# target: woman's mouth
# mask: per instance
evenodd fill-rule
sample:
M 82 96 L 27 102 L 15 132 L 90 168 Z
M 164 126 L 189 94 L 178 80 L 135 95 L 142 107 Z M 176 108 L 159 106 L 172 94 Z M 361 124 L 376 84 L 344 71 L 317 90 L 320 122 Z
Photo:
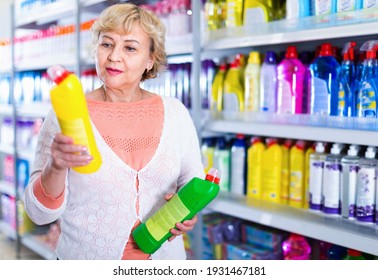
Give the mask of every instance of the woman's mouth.
M 114 68 L 108 67 L 106 69 L 107 73 L 113 76 L 118 75 L 122 73 L 122 71 Z

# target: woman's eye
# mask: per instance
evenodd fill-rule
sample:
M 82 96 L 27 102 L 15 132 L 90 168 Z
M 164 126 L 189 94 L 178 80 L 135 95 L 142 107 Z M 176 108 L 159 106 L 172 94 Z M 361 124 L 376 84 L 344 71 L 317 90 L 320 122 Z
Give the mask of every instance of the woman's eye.
M 125 49 L 129 52 L 134 52 L 136 49 L 130 46 L 126 46 Z
M 101 43 L 101 46 L 105 48 L 110 48 L 112 45 L 109 43 Z

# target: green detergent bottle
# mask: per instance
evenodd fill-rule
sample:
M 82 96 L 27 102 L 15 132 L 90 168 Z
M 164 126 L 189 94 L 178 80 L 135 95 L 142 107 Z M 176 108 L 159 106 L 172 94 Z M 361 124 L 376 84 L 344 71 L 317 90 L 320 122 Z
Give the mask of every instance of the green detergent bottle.
M 141 250 L 146 253 L 151 254 L 157 251 L 166 240 L 172 236 L 170 229 L 174 228 L 176 223 L 191 219 L 214 199 L 217 195 L 219 191 L 220 172 L 216 168 L 211 168 L 204 179 L 202 179 L 195 177 L 184 186 L 165 204 L 146 221 L 138 226 L 132 233 L 133 238 Z

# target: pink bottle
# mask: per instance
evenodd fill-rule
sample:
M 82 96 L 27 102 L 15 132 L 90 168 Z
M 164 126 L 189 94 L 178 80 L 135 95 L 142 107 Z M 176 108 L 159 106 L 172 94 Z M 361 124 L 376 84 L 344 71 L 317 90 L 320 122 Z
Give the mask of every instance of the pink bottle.
M 305 237 L 301 235 L 293 233 L 291 233 L 289 237 L 282 243 L 282 248 L 285 260 L 310 260 L 311 248 Z
M 299 114 L 303 113 L 303 106 L 304 82 L 305 78 L 306 68 L 298 58 L 297 50 L 295 46 L 288 46 L 285 56 L 285 58 L 281 61 L 277 67 L 277 113 Z

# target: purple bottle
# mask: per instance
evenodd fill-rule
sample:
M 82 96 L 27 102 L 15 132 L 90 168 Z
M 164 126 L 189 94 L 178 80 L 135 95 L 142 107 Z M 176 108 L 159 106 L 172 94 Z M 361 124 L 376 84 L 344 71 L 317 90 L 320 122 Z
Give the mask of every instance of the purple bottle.
M 306 68 L 298 58 L 297 50 L 295 46 L 288 46 L 285 57 L 277 67 L 277 113 L 284 113 L 299 114 L 303 113 L 303 104 L 304 82 L 306 72 Z
M 261 67 L 260 76 L 260 111 L 263 112 L 273 112 L 273 113 L 277 111 L 277 57 L 274 51 L 267 51 L 264 61 Z

